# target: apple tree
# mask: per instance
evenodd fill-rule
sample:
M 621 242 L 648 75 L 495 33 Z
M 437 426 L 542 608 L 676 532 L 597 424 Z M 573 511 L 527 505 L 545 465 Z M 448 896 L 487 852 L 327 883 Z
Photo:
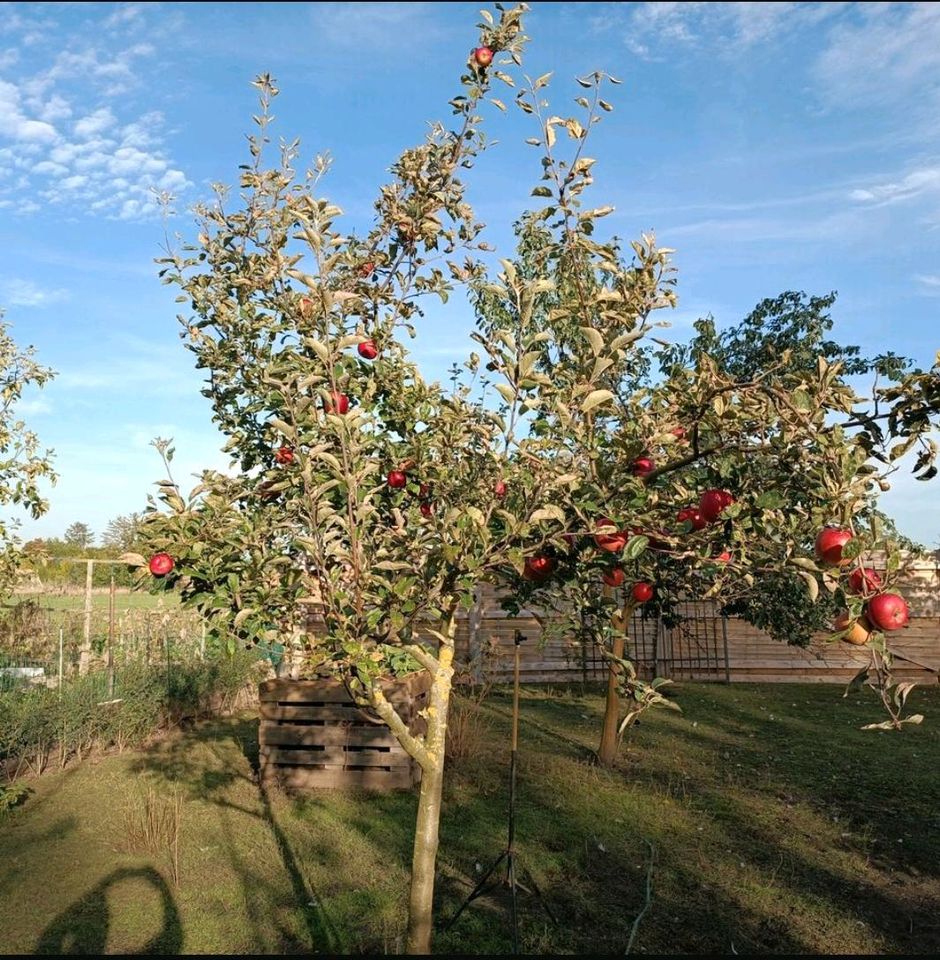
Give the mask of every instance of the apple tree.
M 208 377 L 205 392 L 234 461 L 231 473 L 207 472 L 186 496 L 170 475 L 162 482 L 157 507 L 140 529 L 157 583 L 174 587 L 233 643 L 280 642 L 309 670 L 331 671 L 382 718 L 422 769 L 409 908 L 408 950 L 428 953 L 457 611 L 472 604 L 476 584 L 512 563 L 523 569 L 523 546 L 541 542 L 540 511 L 561 480 L 535 457 L 509 458 L 506 423 L 475 399 L 472 384 L 444 387 L 424 379 L 404 346 L 428 297 L 446 302 L 454 286 L 479 275 L 480 225 L 466 200 L 462 176 L 484 145 L 480 111 L 496 82 L 511 89 L 515 80 L 501 68 L 518 63 L 524 45 L 520 7 L 486 14 L 452 106 L 457 128 L 435 125 L 424 143 L 401 154 L 376 202 L 374 226 L 362 237 L 339 228 L 340 209 L 319 193 L 329 163 L 320 157 L 305 175 L 296 171 L 297 143 L 281 143 L 277 163 L 265 167 L 275 83 L 268 75 L 257 79 L 261 103 L 237 200 L 219 186 L 215 202 L 199 208 L 199 237 L 162 259 L 164 279 L 180 288 L 185 342 Z M 432 678 L 426 734 L 412 734 L 384 694 L 382 682 L 406 654 Z M 309 609 L 316 608 L 322 628 L 311 630 Z
M 906 604 L 888 591 L 901 563 L 897 543 L 889 538 L 876 508 L 877 495 L 912 448 L 918 448 L 914 471 L 924 481 L 934 476 L 936 447 L 930 436 L 940 412 L 940 368 L 913 371 L 892 353 L 868 361 L 827 339 L 826 300 L 804 303 L 793 293 L 759 305 L 739 329 L 719 336 L 709 321 L 700 322 L 697 339 L 681 348 L 659 335 L 661 311 L 676 302 L 669 254 L 648 235 L 625 250 L 620 241 L 597 239 L 597 222 L 613 210 L 584 203 L 596 163 L 583 152 L 590 130 L 610 105 L 602 98 L 604 75 L 584 78 L 576 116 L 550 115 L 542 77 L 517 96 L 518 107 L 536 119 L 539 135 L 529 141 L 543 153 L 541 182 L 531 191 L 542 205 L 520 218 L 518 252 L 494 282 L 477 281 L 478 334 L 492 387 L 505 402 L 501 414 L 517 431 L 531 434 L 543 462 L 553 465 L 566 498 L 556 503 L 564 515 L 547 550 L 509 581 L 517 600 L 549 608 L 553 628 L 596 644 L 610 662 L 608 704 L 598 756 L 606 764 L 614 760 L 618 735 L 649 706 L 672 704 L 660 693 L 664 680 L 642 681 L 625 652 L 632 610 L 651 599 L 666 614 L 679 598 L 752 603 L 756 593 L 800 582 L 809 604 L 848 611 L 835 637 L 872 647 L 872 676 L 887 705 L 891 655 L 884 635 L 906 623 Z M 888 578 L 870 579 L 862 558 L 876 550 L 887 555 Z M 878 376 L 868 393 L 858 394 L 852 379 L 872 371 Z M 836 550 L 818 546 L 816 559 L 807 555 L 818 534 L 839 540 Z M 620 697 L 627 700 L 626 716 L 620 717 Z M 903 723 L 898 710 L 886 724 Z
M 24 390 L 29 387 L 41 388 L 54 377 L 53 371 L 37 362 L 34 347 L 19 348 L 13 338 L 0 310 L 0 508 L 13 507 L 23 509 L 35 520 L 48 510 L 48 503 L 40 491 L 41 481 L 55 481 L 51 451 L 42 449 L 38 436 L 17 415 L 16 409 Z M 5 595 L 14 587 L 24 559 L 16 534 L 18 520 L 0 520 L 0 595 Z

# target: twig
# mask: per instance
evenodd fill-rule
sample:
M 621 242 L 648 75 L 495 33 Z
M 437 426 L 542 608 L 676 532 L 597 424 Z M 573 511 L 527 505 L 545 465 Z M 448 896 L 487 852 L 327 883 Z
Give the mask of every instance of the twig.
M 640 923 L 652 904 L 652 878 L 655 859 L 655 849 L 649 840 L 644 840 L 650 852 L 650 857 L 646 880 L 646 896 L 645 903 L 642 909 L 636 917 L 633 923 L 630 936 L 625 951 L 625 955 L 631 952 Z

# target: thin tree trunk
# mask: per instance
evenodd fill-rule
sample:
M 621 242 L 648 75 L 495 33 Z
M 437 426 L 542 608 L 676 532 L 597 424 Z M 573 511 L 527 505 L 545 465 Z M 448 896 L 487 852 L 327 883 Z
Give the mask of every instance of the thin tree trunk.
M 407 953 L 421 955 L 431 953 L 434 888 L 439 835 L 448 713 L 453 673 L 453 633 L 455 625 L 452 615 L 446 635 L 449 642 L 441 644 L 438 667 L 433 680 L 428 711 L 428 727 L 414 842 L 407 942 Z
M 618 688 L 621 669 L 619 663 L 613 660 L 609 663 L 605 713 L 601 739 L 597 755 L 598 762 L 604 766 L 612 766 L 616 759 L 618 747 L 618 729 L 620 717 L 620 705 Z M 627 601 L 620 612 L 622 623 L 621 629 L 615 630 L 612 647 L 613 658 L 623 659 L 627 632 L 630 628 L 634 605 Z
M 617 751 L 617 731 L 619 722 L 620 708 L 618 690 L 618 685 L 620 668 L 618 663 L 610 662 L 608 668 L 608 679 L 605 711 L 602 734 L 597 756 L 598 761 L 601 765 L 610 766 L 615 762 Z M 622 658 L 625 644 L 625 634 L 619 631 L 614 635 L 612 651 L 614 657 Z
M 415 834 L 409 909 L 407 948 L 409 954 L 425 955 L 431 953 L 432 921 L 436 859 L 439 842 L 439 828 L 443 779 L 443 764 L 435 764 L 435 769 L 423 769 Z

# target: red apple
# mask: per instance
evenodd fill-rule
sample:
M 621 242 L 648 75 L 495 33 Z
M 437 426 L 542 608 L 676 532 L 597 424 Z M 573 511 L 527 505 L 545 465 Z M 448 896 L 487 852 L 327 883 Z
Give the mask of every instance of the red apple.
M 430 502 L 422 501 L 419 506 L 420 513 L 427 518 L 431 517 L 433 513 L 433 506 Z
M 358 345 L 357 350 L 360 356 L 368 360 L 372 360 L 376 358 L 378 354 L 378 350 L 374 341 L 372 340 L 367 340 Z
M 716 563 L 726 564 L 732 561 L 732 555 L 728 550 L 724 550 L 713 558 Z
M 634 584 L 632 591 L 632 595 L 633 601 L 637 604 L 641 604 L 650 600 L 653 596 L 653 588 L 651 584 L 642 581 Z
M 502 480 L 498 480 L 494 486 L 494 494 L 497 498 L 502 499 L 505 497 L 508 489 L 506 482 Z
M 681 523 L 687 522 L 691 523 L 692 529 L 696 531 L 703 529 L 707 526 L 708 522 L 698 507 L 687 507 L 677 512 L 677 521 Z
M 151 557 L 148 567 L 152 575 L 160 577 L 164 576 L 173 570 L 175 564 L 173 558 L 168 554 L 164 552 L 160 552 Z
M 484 68 L 489 66 L 492 62 L 494 55 L 493 50 L 487 46 L 482 46 L 473 50 L 473 58 L 477 65 Z
M 849 612 L 844 610 L 833 622 L 832 629 L 836 632 L 848 631 L 842 639 L 850 644 L 863 645 L 868 641 L 872 631 L 872 625 L 864 615 L 857 620 L 851 620 Z
M 655 462 L 649 457 L 644 456 L 634 460 L 631 466 L 632 473 L 641 478 L 646 476 L 655 470 Z
M 672 435 L 681 440 L 685 438 L 686 434 L 686 429 L 681 426 L 677 426 L 671 430 Z
M 325 402 L 324 406 L 327 413 L 335 413 L 341 415 L 347 414 L 349 407 L 349 397 L 338 391 L 333 391 Z
M 843 548 L 853 537 L 852 531 L 846 529 L 833 527 L 827 527 L 819 532 L 815 542 L 815 550 L 817 558 L 824 563 L 831 565 L 843 565 L 852 561 L 843 559 L 842 554 Z
M 369 277 L 373 272 L 375 268 L 375 263 L 370 261 L 362 264 L 359 269 L 360 275 L 363 277 Z
M 294 453 L 292 448 L 286 445 L 278 448 L 275 453 L 274 458 L 277 463 L 283 465 L 287 465 L 293 462 L 294 458 Z
M 599 522 L 599 526 L 602 530 L 606 528 L 606 532 L 595 534 L 594 539 L 598 547 L 608 552 L 620 552 L 625 546 L 629 538 L 626 531 L 618 531 L 615 524 L 609 518 L 602 518 Z
M 301 315 L 305 317 L 312 315 L 314 307 L 313 302 L 310 298 L 302 297 L 299 302 Z
M 555 569 L 556 565 L 555 559 L 544 554 L 537 554 L 532 557 L 526 559 L 524 566 L 523 577 L 524 579 L 537 582 L 547 579 Z
M 882 593 L 871 598 L 866 605 L 867 616 L 874 626 L 883 631 L 888 632 L 900 629 L 908 625 L 909 619 L 909 608 L 907 603 L 900 595 L 892 593 Z
M 870 568 L 856 568 L 850 576 L 848 581 L 849 589 L 853 594 L 862 595 L 873 593 L 881 586 L 882 582 L 880 577 L 874 569 Z
M 404 471 L 398 470 L 391 470 L 387 476 L 387 482 L 388 486 L 394 489 L 401 489 L 405 487 L 407 482 L 407 477 Z
M 699 505 L 699 510 L 706 521 L 710 523 L 716 521 L 724 510 L 734 502 L 734 498 L 730 492 L 720 489 L 708 489 L 702 494 Z
M 625 578 L 625 574 L 622 568 L 617 567 L 604 574 L 602 578 L 604 584 L 611 587 L 617 587 L 621 586 Z
M 428 483 L 421 483 L 419 486 L 419 497 L 423 499 L 429 497 L 431 488 Z

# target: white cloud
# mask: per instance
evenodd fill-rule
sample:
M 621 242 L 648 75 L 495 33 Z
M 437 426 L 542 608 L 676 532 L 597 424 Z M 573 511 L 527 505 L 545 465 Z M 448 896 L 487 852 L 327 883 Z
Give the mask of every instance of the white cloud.
M 161 212 L 153 191 L 165 191 L 178 196 L 191 186 L 185 173 L 165 152 L 164 114 L 153 109 L 139 116 L 122 116 L 119 101 L 100 106 L 100 90 L 84 81 L 98 77 L 129 77 L 131 59 L 148 55 L 152 48 L 146 44 L 136 44 L 106 60 L 93 50 L 59 52 L 52 68 L 14 84 L 0 80 L 0 143 L 4 135 L 13 142 L 0 148 L 0 207 L 23 215 L 40 209 L 39 202 L 80 209 L 81 213 L 127 220 L 149 218 Z M 70 129 L 57 132 L 47 118 L 67 119 L 77 117 Z M 68 77 L 68 101 L 55 87 Z M 91 109 L 81 103 L 92 95 L 99 105 Z M 80 66 L 89 74 L 78 77 Z
M 16 141 L 50 141 L 56 138 L 56 129 L 47 122 L 28 118 L 22 111 L 22 95 L 20 89 L 14 84 L 0 80 L 0 136 Z
M 898 180 L 874 184 L 868 187 L 855 189 L 850 194 L 850 198 L 859 202 L 885 205 L 912 199 L 926 193 L 940 190 L 940 165 L 918 169 L 910 172 Z
M 114 115 L 109 107 L 103 107 L 77 121 L 74 126 L 74 134 L 83 139 L 89 139 L 102 133 L 115 125 L 116 121 Z
M 111 28 L 140 22 L 146 5 L 139 3 L 121 3 L 116 5 L 116 9 L 111 14 L 104 22 L 105 28 Z M 148 4 L 148 6 L 153 7 L 160 5 L 158 4 Z
M 320 3 L 311 5 L 310 12 L 313 27 L 312 42 L 327 44 L 332 47 L 378 50 L 389 52 L 400 50 L 403 37 L 407 37 L 410 44 L 414 44 L 419 36 L 424 43 L 442 34 L 442 27 L 433 20 L 436 4 L 424 2 L 399 3 L 361 2 L 357 3 Z
M 43 289 L 32 281 L 15 278 L 2 283 L 4 294 L 3 299 L 12 306 L 25 307 L 44 307 L 66 300 L 69 294 L 66 289 Z
M 940 275 L 930 275 L 918 274 L 913 278 L 922 286 L 921 293 L 930 296 L 940 296 Z
M 23 399 L 18 402 L 16 410 L 18 415 L 27 416 L 34 416 L 44 414 L 50 414 L 53 410 L 53 405 L 47 400 L 41 397 L 33 399 Z
M 675 47 L 700 48 L 724 57 L 739 55 L 741 50 L 770 41 L 777 41 L 784 35 L 809 25 L 814 25 L 835 15 L 846 3 L 748 2 L 723 3 L 693 2 L 648 2 L 628 5 L 622 12 L 619 5 L 600 15 L 592 18 L 590 22 L 595 31 L 616 30 L 622 32 L 625 43 L 632 52 L 646 60 L 664 59 L 672 54 Z
M 841 106 L 852 105 L 869 108 L 874 104 L 904 103 L 906 109 L 917 106 L 917 102 L 906 100 L 911 95 L 933 107 L 940 92 L 940 5 L 932 3 L 875 3 L 852 5 L 853 17 L 844 19 L 829 32 L 826 47 L 814 67 L 814 77 L 821 96 L 827 102 Z

